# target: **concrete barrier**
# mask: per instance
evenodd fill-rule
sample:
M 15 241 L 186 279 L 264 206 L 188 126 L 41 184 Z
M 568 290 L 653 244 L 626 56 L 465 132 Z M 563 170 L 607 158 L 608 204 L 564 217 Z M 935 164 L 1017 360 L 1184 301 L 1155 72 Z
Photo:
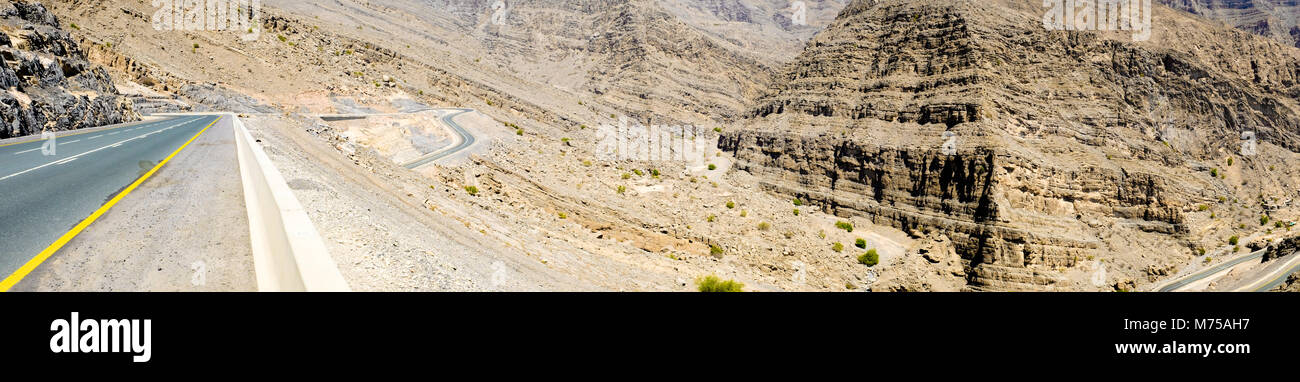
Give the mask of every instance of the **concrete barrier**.
M 278 171 L 236 115 L 228 115 L 234 127 L 240 168 L 250 225 L 250 235 L 259 292 L 351 291 L 334 262 L 310 219 Z

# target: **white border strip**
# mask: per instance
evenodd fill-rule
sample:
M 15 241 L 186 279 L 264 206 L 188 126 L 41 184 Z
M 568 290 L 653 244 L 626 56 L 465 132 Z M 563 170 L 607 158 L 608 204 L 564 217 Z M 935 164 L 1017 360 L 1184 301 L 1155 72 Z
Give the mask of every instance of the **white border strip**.
M 256 142 L 238 117 L 231 113 L 230 118 L 233 125 L 246 204 L 249 216 L 250 234 L 259 292 L 308 292 L 347 291 L 351 290 L 329 254 L 324 243 L 307 214 L 265 152 Z

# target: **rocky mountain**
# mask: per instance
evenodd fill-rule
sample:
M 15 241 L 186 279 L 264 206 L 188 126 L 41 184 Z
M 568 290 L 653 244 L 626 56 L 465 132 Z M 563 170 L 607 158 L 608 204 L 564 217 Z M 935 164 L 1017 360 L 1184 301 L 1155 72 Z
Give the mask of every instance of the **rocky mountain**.
M 1198 15 L 1223 22 L 1243 30 L 1274 39 L 1283 44 L 1290 46 L 1300 47 L 1300 2 L 1293 0 L 1156 0 L 1160 3 Z
M 1299 197 L 1300 166 L 1293 165 L 1300 147 L 1300 58 L 1295 50 L 1163 7 L 1156 7 L 1155 35 L 1148 41 L 1135 42 L 1128 33 L 1044 30 L 1042 3 L 1028 0 L 859 0 L 853 2 L 790 63 L 741 124 L 744 128 L 725 132 L 719 145 L 737 158 L 736 168 L 755 174 L 765 189 L 815 203 L 835 215 L 864 217 L 922 238 L 938 233 L 949 238 L 966 271 L 943 273 L 961 278 L 966 290 L 1036 290 L 1089 289 L 1101 283 L 1126 290 L 1210 250 L 1234 251 L 1227 237 L 1263 234 L 1259 216 L 1287 212 L 1262 206 Z M 890 291 L 920 288 L 894 285 Z
M 59 22 L 41 3 L 24 1 L 2 1 L 0 5 L 0 48 L 0 84 L 6 91 L 0 93 L 0 139 L 41 133 L 47 130 L 60 131 L 118 123 L 138 119 L 129 101 L 119 95 L 110 77 L 103 68 L 88 63 L 84 53 Z

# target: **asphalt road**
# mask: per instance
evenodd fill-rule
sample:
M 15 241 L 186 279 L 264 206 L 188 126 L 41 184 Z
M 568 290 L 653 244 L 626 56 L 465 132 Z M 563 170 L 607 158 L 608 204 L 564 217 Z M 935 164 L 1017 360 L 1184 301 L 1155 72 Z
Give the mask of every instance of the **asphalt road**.
M 409 169 L 414 169 L 431 163 L 461 151 L 473 145 L 476 141 L 475 137 L 453 120 L 456 116 L 473 111 L 473 109 L 454 109 L 458 111 L 442 117 L 442 121 L 454 131 L 459 137 L 459 144 L 430 154 L 402 165 Z
M 1267 250 L 1259 250 L 1209 268 L 1207 268 L 1179 279 L 1160 288 L 1156 291 L 1163 292 L 1171 292 L 1176 291 L 1186 286 L 1223 271 L 1249 261 L 1261 259 Z
M 215 116 L 183 116 L 145 123 L 122 125 L 88 133 L 71 132 L 55 139 L 54 152 L 48 155 L 41 149 L 45 141 L 28 142 L 0 147 L 0 244 L 0 277 L 8 277 L 99 209 L 119 193 L 219 118 Z

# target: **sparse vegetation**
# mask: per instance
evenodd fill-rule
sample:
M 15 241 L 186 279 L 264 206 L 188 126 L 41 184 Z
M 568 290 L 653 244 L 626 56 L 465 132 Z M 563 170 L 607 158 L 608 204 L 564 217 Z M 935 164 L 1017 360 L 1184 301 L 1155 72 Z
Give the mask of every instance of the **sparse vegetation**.
M 476 196 L 477 195 L 479 191 L 477 187 L 475 186 L 465 186 L 464 189 L 468 194 L 472 196 Z
M 724 205 L 729 209 L 734 209 L 736 206 L 737 205 L 733 202 L 735 201 L 729 201 Z
M 1264 226 L 1268 224 L 1270 220 L 1270 217 L 1266 215 L 1262 215 L 1264 216 L 1261 216 L 1260 221 L 1261 226 Z
M 760 222 L 757 227 L 759 231 L 767 231 L 771 229 L 771 224 L 766 222 Z
M 568 216 L 567 213 L 563 212 L 559 212 L 558 215 L 559 219 L 567 219 Z
M 625 194 L 626 190 L 627 190 L 625 186 L 621 185 L 619 185 L 616 190 L 617 193 L 620 194 Z
M 708 170 L 713 171 L 717 169 L 717 166 L 714 164 L 709 164 L 708 166 Z
M 695 284 L 700 292 L 743 292 L 744 284 L 731 280 L 722 280 L 715 275 L 701 277 L 696 279 Z
M 1237 245 L 1239 242 L 1239 237 L 1235 235 L 1229 238 L 1228 241 L 1230 245 Z
M 1218 177 L 1218 170 L 1217 168 L 1213 168 L 1212 167 L 1211 172 L 1212 177 Z
M 1203 204 L 1198 207 L 1198 211 L 1207 211 L 1209 208 L 1209 206 Z
M 854 229 L 854 226 L 850 223 L 846 221 L 839 221 L 835 224 L 836 228 L 842 229 L 846 231 L 851 233 Z
M 837 242 L 836 242 L 832 244 L 832 250 L 836 252 L 842 252 L 844 248 L 844 244 Z
M 748 215 L 748 211 L 746 210 L 742 210 L 740 214 L 741 218 L 749 216 Z
M 706 217 L 706 222 L 707 222 L 711 223 L 716 221 L 716 215 L 710 215 Z
M 792 210 L 794 211 L 793 212 L 794 216 L 800 216 L 801 212 L 800 209 L 796 208 Z
M 793 204 L 796 206 L 801 206 L 804 204 L 802 200 L 798 198 L 797 198 L 793 200 Z
M 878 253 L 875 249 L 871 249 L 866 252 L 858 257 L 858 262 L 869 267 L 873 267 L 879 263 L 879 257 Z
M 725 253 L 724 249 L 719 246 L 715 245 L 711 245 L 710 248 L 710 253 L 712 256 L 719 257 Z
M 865 249 L 867 245 L 867 243 L 864 239 L 860 238 L 857 238 L 855 242 L 855 246 L 861 249 Z

